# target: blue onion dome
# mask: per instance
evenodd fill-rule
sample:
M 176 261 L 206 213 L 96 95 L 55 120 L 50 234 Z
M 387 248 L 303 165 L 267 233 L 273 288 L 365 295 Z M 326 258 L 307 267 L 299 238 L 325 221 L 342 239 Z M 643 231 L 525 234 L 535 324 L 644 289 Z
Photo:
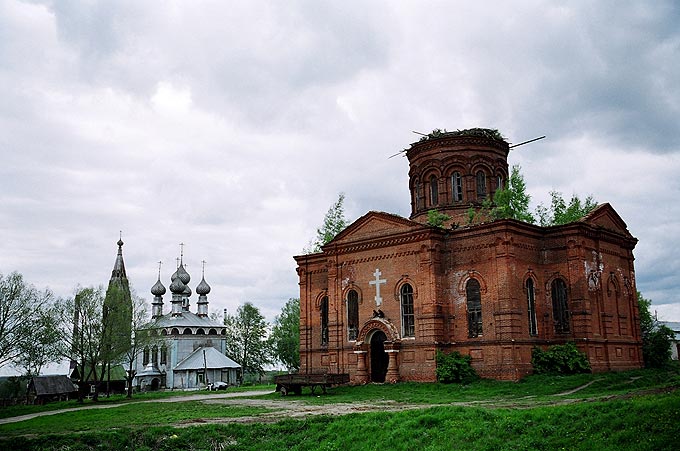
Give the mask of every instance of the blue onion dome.
M 184 291 L 186 287 L 182 281 L 178 276 L 171 284 L 169 288 L 170 288 L 170 291 L 174 294 L 182 294 Z
M 161 296 L 165 294 L 166 293 L 166 289 L 159 279 L 153 286 L 151 289 L 151 293 L 155 296 Z
M 180 263 L 180 265 L 176 273 L 178 278 L 181 279 L 182 283 L 186 285 L 187 284 L 188 284 L 191 278 L 187 271 L 185 269 L 182 263 Z
M 182 293 L 184 296 L 189 297 L 191 296 L 192 292 L 191 288 L 187 285 L 185 285 L 185 287 Z
M 211 288 L 210 287 L 206 282 L 204 278 L 203 277 L 201 281 L 199 284 L 196 288 L 196 293 L 200 295 L 206 295 L 210 292 Z

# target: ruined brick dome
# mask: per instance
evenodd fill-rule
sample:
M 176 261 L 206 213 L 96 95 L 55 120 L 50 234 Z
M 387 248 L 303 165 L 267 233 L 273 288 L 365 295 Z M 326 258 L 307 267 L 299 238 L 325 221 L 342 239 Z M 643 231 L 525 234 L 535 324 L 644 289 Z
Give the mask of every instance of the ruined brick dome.
M 409 186 L 411 197 L 411 219 L 426 224 L 429 210 L 435 210 L 452 218 L 451 225 L 466 223 L 470 207 L 477 210 L 485 200 L 492 200 L 496 190 L 503 187 L 507 180 L 509 144 L 497 130 L 478 128 L 451 132 L 436 130 L 412 144 L 406 152 L 410 167 L 409 174 Z

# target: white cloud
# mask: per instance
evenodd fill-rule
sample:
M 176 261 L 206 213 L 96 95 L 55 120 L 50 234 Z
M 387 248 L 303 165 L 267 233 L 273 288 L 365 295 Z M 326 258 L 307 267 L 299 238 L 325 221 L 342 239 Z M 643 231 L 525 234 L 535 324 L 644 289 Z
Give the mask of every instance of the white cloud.
M 11 0 L 0 3 L 0 147 L 3 159 L 0 228 L 3 238 L 0 272 L 20 271 L 37 287 L 49 286 L 62 296 L 70 295 L 77 284 L 96 285 L 108 281 L 121 229 L 128 273 L 139 294 L 146 297 L 157 276 L 157 260 L 163 260 L 163 281 L 167 287 L 181 241 L 187 243 L 185 257 L 194 282 L 200 280 L 200 261 L 205 259 L 211 309 L 234 311 L 241 302 L 252 301 L 272 319 L 287 299 L 299 295 L 293 255 L 301 252 L 339 192 L 346 192 L 347 215 L 354 220 L 371 209 L 409 215 L 408 166 L 405 157 L 388 158 L 419 138 L 411 132 L 484 126 L 498 128 L 514 143 L 546 134 L 547 139 L 512 150 L 509 163 L 520 163 L 535 204 L 546 199 L 550 188 L 612 203 L 640 241 L 635 251 L 638 288 L 656 304 L 679 305 L 680 268 L 672 251 L 678 247 L 680 130 L 676 125 L 680 100 L 680 33 L 676 27 L 680 13 L 673 1 L 623 9 L 610 2 L 563 4 L 533 0 L 493 6 L 434 2 L 290 2 L 282 4 L 267 2 L 23 2 Z

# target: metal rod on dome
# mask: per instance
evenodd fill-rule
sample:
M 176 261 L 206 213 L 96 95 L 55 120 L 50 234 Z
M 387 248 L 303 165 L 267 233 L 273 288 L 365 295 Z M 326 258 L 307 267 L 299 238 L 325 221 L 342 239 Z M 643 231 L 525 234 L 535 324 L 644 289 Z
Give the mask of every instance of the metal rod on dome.
M 162 261 L 159 261 L 158 264 L 159 264 L 158 269 L 158 277 L 160 281 L 161 271 Z
M 526 144 L 536 141 L 546 138 L 545 134 L 544 136 L 543 136 L 536 138 L 523 142 L 516 144 L 510 145 L 509 147 L 510 149 L 513 148 Z

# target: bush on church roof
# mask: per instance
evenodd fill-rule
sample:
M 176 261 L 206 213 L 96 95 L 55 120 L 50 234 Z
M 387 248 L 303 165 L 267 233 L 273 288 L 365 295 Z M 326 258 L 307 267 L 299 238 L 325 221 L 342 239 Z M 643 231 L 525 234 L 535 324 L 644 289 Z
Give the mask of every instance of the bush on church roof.
M 454 137 L 458 136 L 465 137 L 482 137 L 498 141 L 507 142 L 505 137 L 496 129 L 480 128 L 472 128 L 453 131 L 448 131 L 445 129 L 435 129 L 430 133 L 421 137 L 419 142 L 445 137 Z

